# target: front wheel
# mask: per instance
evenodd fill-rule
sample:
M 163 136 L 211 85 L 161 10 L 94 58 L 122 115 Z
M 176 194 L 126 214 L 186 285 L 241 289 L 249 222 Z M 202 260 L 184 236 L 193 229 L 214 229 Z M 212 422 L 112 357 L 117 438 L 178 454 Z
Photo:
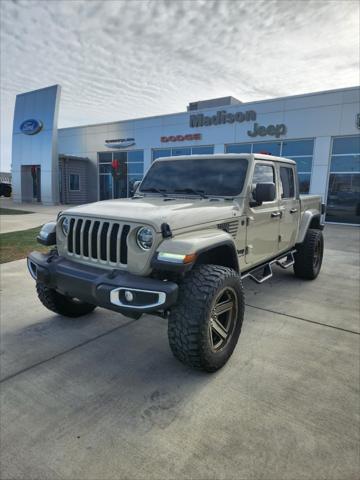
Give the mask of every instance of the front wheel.
M 294 257 L 295 261 L 294 268 L 294 272 L 297 277 L 310 280 L 315 279 L 318 275 L 320 271 L 323 257 L 324 243 L 322 231 L 314 229 L 309 229 L 305 237 L 304 241 L 299 247 Z
M 228 361 L 237 343 L 241 330 L 244 313 L 244 295 L 240 276 L 233 270 L 229 268 L 215 265 L 198 265 L 184 279 L 180 286 L 178 303 L 171 309 L 168 326 L 168 336 L 171 349 L 175 357 L 186 364 L 209 372 L 213 372 L 219 369 Z
M 43 284 L 38 282 L 36 285 L 36 289 L 40 300 L 43 305 L 48 309 L 54 312 L 64 316 L 74 318 L 82 316 L 92 312 L 97 306 L 90 304 L 86 303 L 74 298 L 71 298 L 61 294 L 55 290 L 47 287 Z

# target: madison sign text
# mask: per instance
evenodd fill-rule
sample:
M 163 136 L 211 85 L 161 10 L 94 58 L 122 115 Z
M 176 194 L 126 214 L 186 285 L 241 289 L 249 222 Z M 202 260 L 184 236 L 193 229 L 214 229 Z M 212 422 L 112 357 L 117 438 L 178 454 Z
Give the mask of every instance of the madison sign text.
M 237 122 L 240 123 L 247 121 L 256 121 L 256 111 L 251 110 L 244 112 L 229 113 L 224 110 L 220 110 L 214 115 L 209 116 L 202 114 L 196 114 L 190 115 L 190 127 L 197 128 L 205 126 L 209 126 L 218 125 Z

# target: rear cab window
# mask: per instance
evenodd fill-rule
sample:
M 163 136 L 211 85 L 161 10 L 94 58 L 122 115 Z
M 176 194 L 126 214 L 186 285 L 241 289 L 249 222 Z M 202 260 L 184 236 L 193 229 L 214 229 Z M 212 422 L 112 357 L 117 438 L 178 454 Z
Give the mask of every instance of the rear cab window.
M 281 199 L 293 199 L 296 197 L 295 182 L 294 168 L 292 166 L 288 166 L 282 165 L 280 168 L 280 189 Z

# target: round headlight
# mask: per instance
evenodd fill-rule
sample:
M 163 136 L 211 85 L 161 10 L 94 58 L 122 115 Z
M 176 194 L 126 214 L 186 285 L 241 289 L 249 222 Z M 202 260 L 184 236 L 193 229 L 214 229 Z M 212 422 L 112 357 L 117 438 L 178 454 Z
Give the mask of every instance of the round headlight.
M 70 219 L 68 217 L 64 217 L 61 223 L 61 228 L 64 235 L 67 236 L 69 232 L 70 226 Z
M 153 230 L 148 227 L 142 227 L 137 231 L 136 238 L 137 243 L 140 248 L 144 250 L 150 250 L 153 244 Z

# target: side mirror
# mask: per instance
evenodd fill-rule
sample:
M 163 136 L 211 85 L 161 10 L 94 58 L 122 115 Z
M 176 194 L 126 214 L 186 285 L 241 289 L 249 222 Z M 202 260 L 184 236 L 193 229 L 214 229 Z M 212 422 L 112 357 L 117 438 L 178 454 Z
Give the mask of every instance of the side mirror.
M 141 183 L 141 182 L 142 181 L 138 180 L 134 182 L 131 187 L 130 191 L 129 196 L 132 197 L 136 194 L 136 192 L 139 187 Z
M 134 182 L 133 187 L 133 191 L 135 194 L 138 189 L 141 183 L 141 180 L 138 180 Z
M 276 188 L 274 183 L 270 182 L 258 183 L 257 182 L 256 187 L 253 195 L 255 201 L 257 205 L 261 205 L 264 202 L 269 202 L 275 200 L 276 196 Z

